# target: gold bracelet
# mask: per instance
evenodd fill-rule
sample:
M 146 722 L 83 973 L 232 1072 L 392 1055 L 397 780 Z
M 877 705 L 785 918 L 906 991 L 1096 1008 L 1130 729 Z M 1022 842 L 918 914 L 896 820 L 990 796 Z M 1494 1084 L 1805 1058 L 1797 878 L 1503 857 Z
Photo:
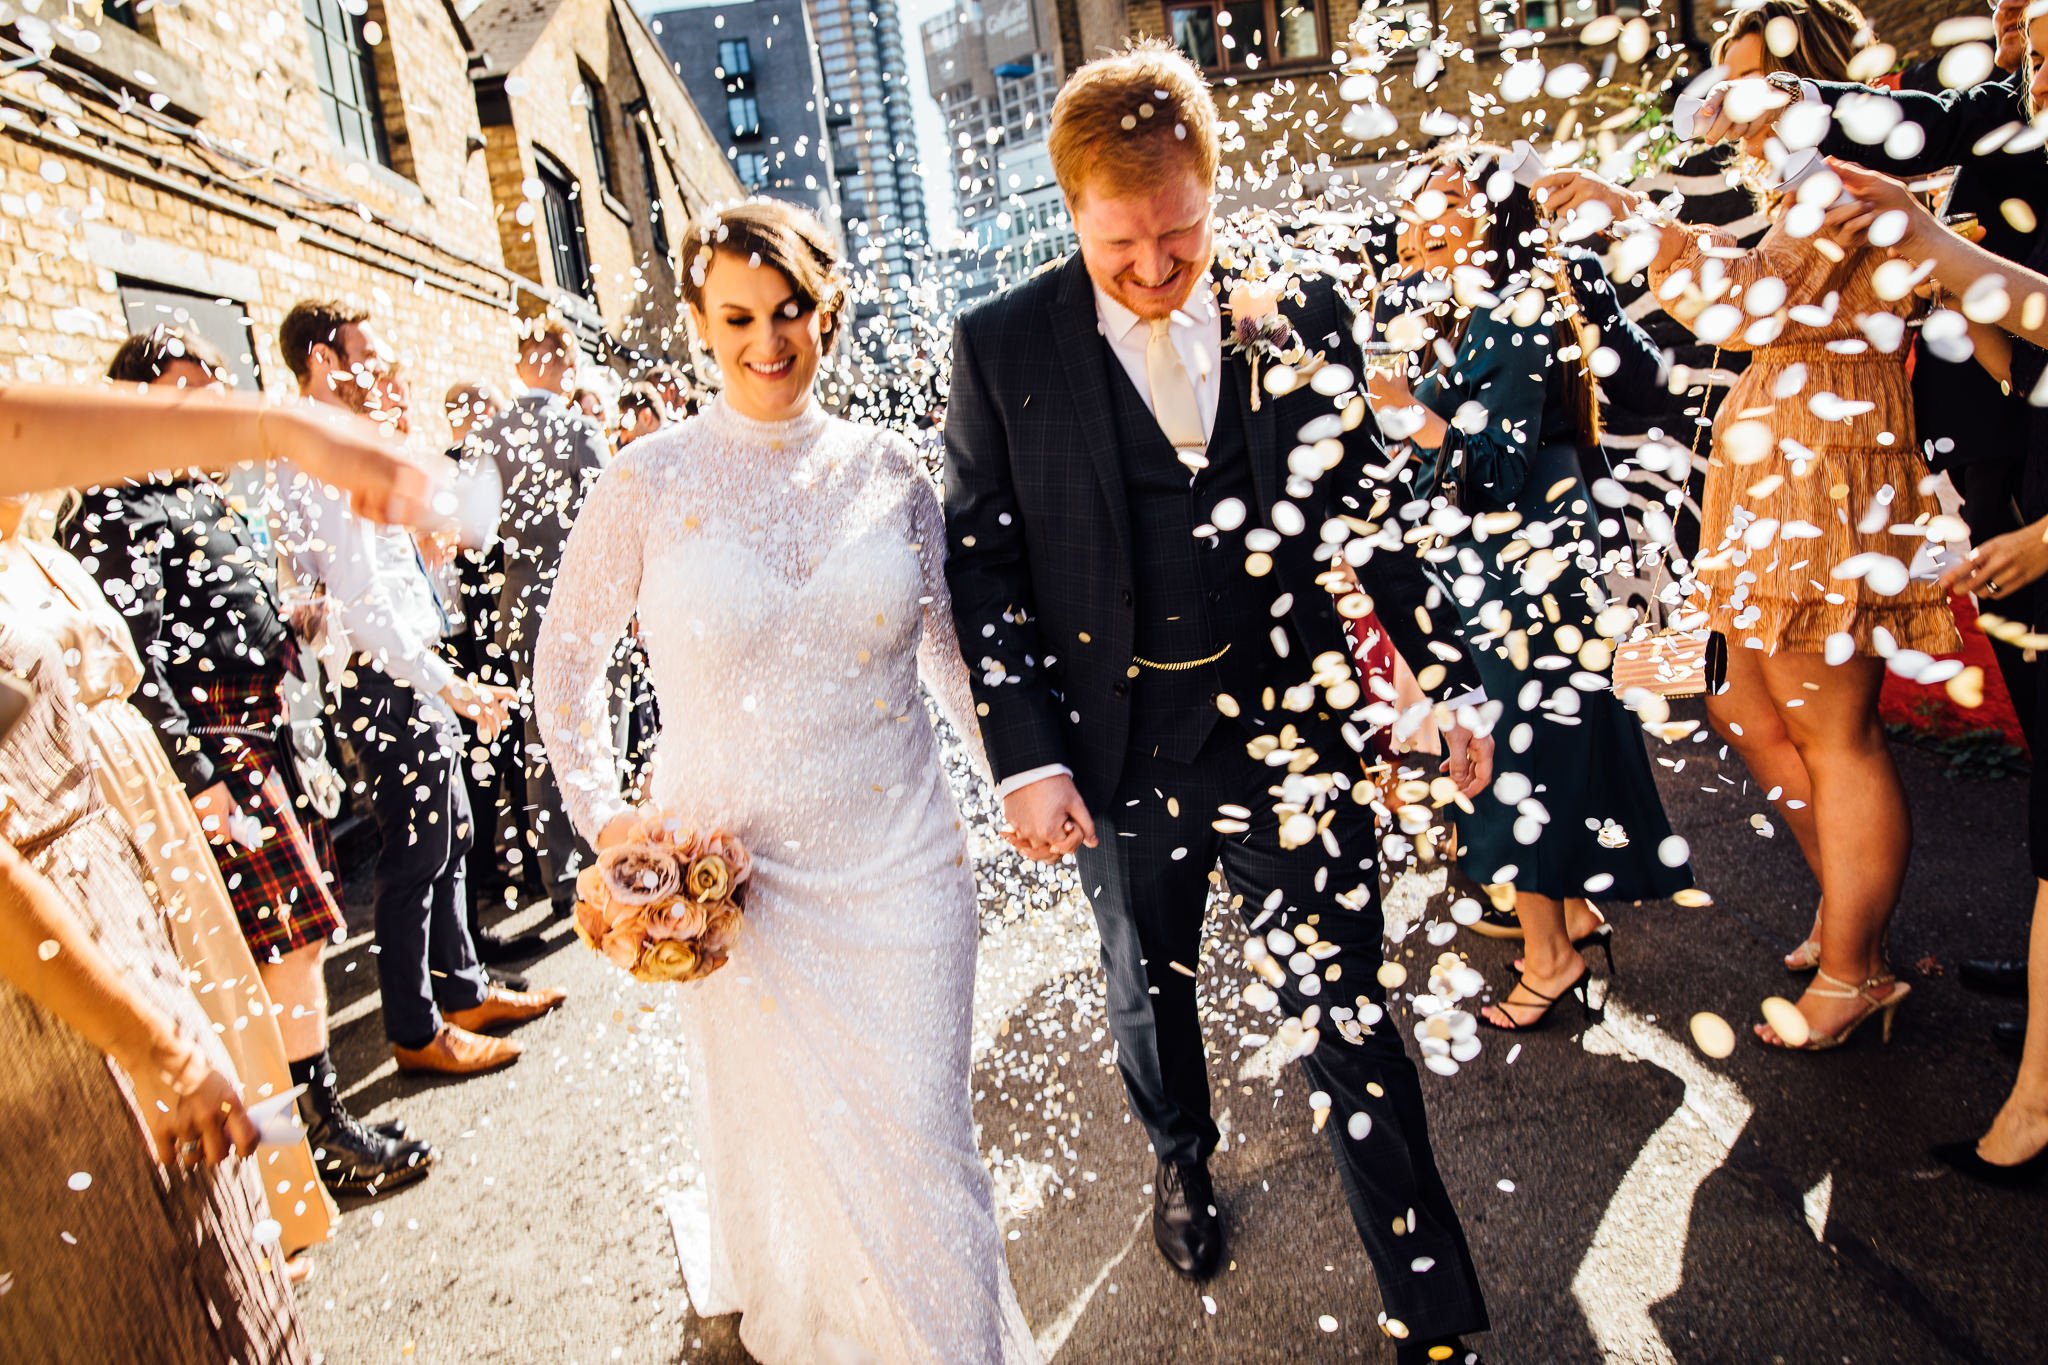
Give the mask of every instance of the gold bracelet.
M 1218 661 L 1228 653 L 1231 646 L 1227 643 L 1223 648 L 1204 658 L 1192 661 L 1179 663 L 1161 663 L 1148 660 L 1134 655 L 1133 662 L 1140 666 L 1158 671 L 1173 673 L 1189 671 Z

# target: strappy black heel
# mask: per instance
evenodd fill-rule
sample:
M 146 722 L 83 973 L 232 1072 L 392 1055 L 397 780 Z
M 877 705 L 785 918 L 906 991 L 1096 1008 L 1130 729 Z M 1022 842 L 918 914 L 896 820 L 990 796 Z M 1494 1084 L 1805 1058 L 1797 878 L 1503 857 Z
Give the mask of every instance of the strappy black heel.
M 1525 976 L 1518 974 L 1507 996 L 1493 1004 L 1506 1022 L 1498 1022 L 1483 1011 L 1477 1015 L 1479 1022 L 1487 1027 L 1504 1032 L 1521 1032 L 1534 1031 L 1547 1026 L 1553 1019 L 1556 1005 L 1567 996 L 1575 998 L 1581 1006 L 1587 1023 L 1598 1023 L 1604 1019 L 1604 1005 L 1595 1006 L 1592 1002 L 1589 989 L 1591 973 L 1589 966 L 1582 966 L 1581 973 L 1563 990 L 1555 995 L 1547 996 L 1527 985 Z M 1518 1022 L 1508 1010 L 1526 1008 L 1525 1004 L 1508 1004 L 1508 998 L 1518 987 L 1544 1006 L 1542 1012 L 1526 1022 Z
M 1596 928 L 1572 940 L 1572 947 L 1584 954 L 1587 950 L 1597 948 L 1603 955 L 1607 975 L 1611 980 L 1616 976 L 1611 946 L 1615 936 L 1613 925 L 1603 918 Z M 1514 960 L 1515 970 L 1520 974 L 1525 959 L 1518 958 Z

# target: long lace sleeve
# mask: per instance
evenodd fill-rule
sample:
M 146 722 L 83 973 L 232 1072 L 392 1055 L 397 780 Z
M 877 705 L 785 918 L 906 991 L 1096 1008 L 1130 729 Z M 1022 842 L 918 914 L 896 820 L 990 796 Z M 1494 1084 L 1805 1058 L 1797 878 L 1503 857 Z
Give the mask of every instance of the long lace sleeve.
M 621 795 L 624 774 L 612 731 L 611 663 L 614 647 L 626 630 L 639 595 L 647 518 L 644 511 L 654 480 L 645 461 L 627 454 L 605 472 L 589 495 L 568 538 L 539 637 L 533 680 L 534 713 L 567 810 L 581 835 L 593 841 L 609 820 L 631 808 Z
M 947 543 L 943 513 L 937 492 L 914 453 L 906 447 L 903 455 L 912 465 L 912 531 L 918 551 L 923 585 L 923 625 L 918 657 L 920 676 L 933 695 L 941 711 L 966 742 L 978 774 L 993 784 L 992 772 L 982 745 L 979 719 L 970 676 L 959 641 L 945 570 Z

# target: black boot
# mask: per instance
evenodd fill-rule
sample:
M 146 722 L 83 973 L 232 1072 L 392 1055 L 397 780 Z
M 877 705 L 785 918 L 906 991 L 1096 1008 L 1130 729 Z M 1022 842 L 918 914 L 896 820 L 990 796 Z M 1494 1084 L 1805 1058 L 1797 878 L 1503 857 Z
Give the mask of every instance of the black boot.
M 533 959 L 547 951 L 547 941 L 538 930 L 509 937 L 472 920 L 471 935 L 480 962 L 486 965 L 500 965 L 510 962 Z
M 1221 1223 L 1214 1199 L 1213 1187 L 1205 1163 L 1160 1161 L 1155 1176 L 1155 1203 L 1152 1222 L 1155 1240 L 1163 1256 L 1181 1274 L 1203 1280 L 1214 1274 L 1221 1260 L 1223 1241 Z
M 348 1113 L 340 1097 L 330 1056 L 327 1051 L 291 1065 L 294 1082 L 307 1087 L 298 1102 L 321 1181 L 334 1193 L 377 1193 L 421 1179 L 433 1165 L 435 1151 L 427 1143 L 388 1136 L 368 1127 Z
M 2027 963 L 2025 959 L 1978 958 L 1965 960 L 1959 964 L 1958 977 L 1964 988 L 1985 993 L 2017 997 L 2024 996 L 2027 990 Z

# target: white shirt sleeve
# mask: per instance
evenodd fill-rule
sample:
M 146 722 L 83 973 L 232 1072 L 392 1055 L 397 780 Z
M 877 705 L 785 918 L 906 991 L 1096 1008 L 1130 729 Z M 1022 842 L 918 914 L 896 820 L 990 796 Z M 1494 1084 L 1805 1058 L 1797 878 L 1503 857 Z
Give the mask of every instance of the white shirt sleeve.
M 1043 780 L 1058 776 L 1072 777 L 1072 769 L 1063 764 L 1050 764 L 1015 774 L 998 784 L 997 791 L 999 798 L 1005 798 L 1017 791 Z
M 390 575 L 409 571 L 418 577 L 420 590 L 430 596 L 433 588 L 416 563 L 379 572 L 377 530 L 351 510 L 341 492 L 293 468 L 281 467 L 279 477 L 283 486 L 280 543 L 292 559 L 302 581 L 323 580 L 332 610 L 358 651 L 369 656 L 384 672 L 429 697 L 437 696 L 456 678 L 453 668 L 437 653 L 437 635 L 417 619 L 417 601 L 408 606 Z

